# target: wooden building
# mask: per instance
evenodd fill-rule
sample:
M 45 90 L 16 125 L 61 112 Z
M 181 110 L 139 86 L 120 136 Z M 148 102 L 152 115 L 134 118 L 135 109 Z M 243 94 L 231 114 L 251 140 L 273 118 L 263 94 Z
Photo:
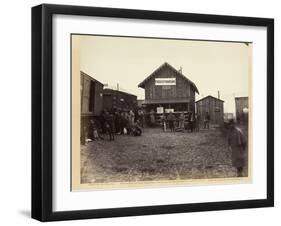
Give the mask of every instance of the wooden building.
M 237 122 L 247 123 L 248 121 L 248 97 L 235 97 L 235 104 L 236 114 L 236 118 Z
M 102 110 L 103 106 L 103 84 L 82 71 L 80 73 L 80 87 L 81 107 L 81 117 L 83 118 L 87 118 L 97 116 L 99 116 Z
M 235 103 L 236 113 L 236 117 L 238 114 L 242 114 L 243 112 L 248 110 L 248 97 L 235 97 Z
M 210 122 L 213 124 L 222 124 L 224 121 L 224 101 L 215 97 L 209 95 L 197 101 L 196 102 L 196 112 L 200 118 L 201 122 L 203 122 L 207 112 L 209 113 L 210 117 Z
M 118 109 L 126 110 L 127 111 L 133 109 L 135 109 L 137 106 L 137 96 L 136 96 L 132 94 L 121 91 L 110 89 L 107 88 L 103 90 L 103 108 L 109 110 L 113 108 Z
M 182 74 L 182 72 L 177 70 L 168 63 L 164 63 L 151 74 L 137 86 L 145 89 L 145 98 L 144 103 L 146 111 L 150 112 L 152 110 L 157 113 L 157 108 L 161 109 L 165 112 L 171 111 L 172 112 L 180 112 L 195 111 L 195 93 L 199 93 L 198 89 L 194 83 Z
M 82 71 L 80 71 L 80 100 L 81 108 L 80 127 L 81 125 L 80 134 L 80 138 L 81 144 L 85 144 L 85 139 L 87 135 L 88 137 L 90 133 L 89 128 L 90 120 L 92 119 L 97 120 L 99 116 L 101 113 L 103 105 L 103 84 Z

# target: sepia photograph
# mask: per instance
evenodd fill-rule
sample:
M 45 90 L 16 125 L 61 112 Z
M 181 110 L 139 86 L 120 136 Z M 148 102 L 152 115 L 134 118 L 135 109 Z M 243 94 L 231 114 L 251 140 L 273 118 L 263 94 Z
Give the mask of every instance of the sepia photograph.
M 42 221 L 74 220 L 137 216 L 270 207 L 274 205 L 274 19 L 246 16 L 194 13 L 154 10 L 63 5 L 42 4 L 32 8 L 32 186 L 31 216 L 35 219 Z
M 87 34 L 71 34 L 71 135 L 72 139 L 71 156 L 72 191 L 103 189 L 136 188 L 243 183 L 251 183 L 251 103 L 252 43 L 210 40 L 197 40 L 145 37 L 133 37 Z

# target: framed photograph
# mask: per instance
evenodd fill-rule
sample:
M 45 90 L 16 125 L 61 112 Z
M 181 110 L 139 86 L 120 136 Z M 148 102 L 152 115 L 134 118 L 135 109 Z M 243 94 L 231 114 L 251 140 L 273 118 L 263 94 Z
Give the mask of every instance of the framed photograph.
M 32 217 L 41 221 L 47 221 L 173 213 L 265 207 L 274 206 L 274 19 L 260 18 L 122 9 L 42 4 L 32 8 Z

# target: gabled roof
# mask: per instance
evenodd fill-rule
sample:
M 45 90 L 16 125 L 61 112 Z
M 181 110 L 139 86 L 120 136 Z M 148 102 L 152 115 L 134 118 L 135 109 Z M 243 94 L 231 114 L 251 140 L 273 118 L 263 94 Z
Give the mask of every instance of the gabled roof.
M 222 102 L 225 102 L 222 100 L 217 98 L 210 95 L 207 96 L 201 99 L 196 101 L 195 103 L 196 103 L 208 98 L 212 98 Z
M 235 99 L 248 99 L 248 97 L 235 97 Z
M 94 78 L 90 75 L 80 70 L 80 75 L 87 76 L 92 80 L 100 84 L 100 85 L 104 86 L 104 84 Z
M 174 71 L 175 73 L 183 78 L 189 82 L 193 87 L 196 93 L 197 92 L 199 95 L 199 92 L 195 84 L 190 80 L 186 77 L 180 72 L 173 67 L 169 64 L 166 62 L 159 67 L 151 74 L 137 86 L 143 88 L 144 88 L 147 81 L 151 79 L 154 75 L 162 69 L 162 68 L 167 67 Z
M 136 95 L 129 93 L 118 90 L 111 89 L 109 88 L 105 88 L 104 90 L 103 88 L 103 93 L 106 94 L 120 93 L 126 95 L 137 97 Z

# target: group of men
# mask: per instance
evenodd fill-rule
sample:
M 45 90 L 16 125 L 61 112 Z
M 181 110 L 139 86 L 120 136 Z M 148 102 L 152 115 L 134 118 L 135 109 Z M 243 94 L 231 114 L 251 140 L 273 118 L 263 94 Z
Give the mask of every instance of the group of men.
M 115 139 L 115 134 L 122 135 L 131 134 L 129 135 L 138 136 L 142 133 L 141 127 L 143 127 L 144 121 L 144 114 L 141 109 L 131 110 L 128 111 L 115 109 L 111 109 L 109 110 L 103 110 L 99 117 L 90 120 L 82 129 L 81 138 L 82 143 L 87 139 L 92 141 L 101 139 L 104 140 L 104 135 L 108 135 L 111 142 Z
M 184 113 L 180 113 L 176 118 L 176 115 L 172 113 L 169 113 L 166 118 L 164 114 L 163 116 L 162 114 L 161 119 L 163 127 L 163 130 L 166 131 L 167 124 L 171 132 L 178 131 L 182 131 L 183 133 L 185 129 L 190 130 L 190 132 L 194 132 L 192 131 L 197 130 L 199 131 L 199 116 L 197 115 L 193 116 L 193 113 L 189 111 L 185 117 Z
M 160 116 L 160 120 L 162 125 L 162 128 L 165 132 L 168 126 L 171 132 L 178 131 L 182 131 L 182 132 L 186 129 L 190 131 L 191 132 L 195 131 L 199 131 L 200 129 L 201 120 L 199 115 L 197 114 L 193 114 L 192 112 L 188 112 L 186 116 L 184 113 L 180 113 L 177 117 L 174 113 L 168 113 L 168 115 L 163 114 Z M 208 112 L 206 112 L 203 122 L 203 128 L 205 129 L 209 129 L 210 127 L 210 116 Z
M 143 110 L 135 110 L 123 111 L 111 109 L 111 111 L 104 110 L 101 114 L 98 120 L 91 119 L 89 124 L 82 129 L 82 145 L 87 139 L 94 140 L 104 139 L 104 135 L 109 134 L 109 140 L 112 141 L 115 139 L 115 134 L 125 135 L 127 134 L 135 136 L 140 136 L 142 132 L 141 126 L 142 128 L 144 126 L 145 114 Z M 229 129 L 227 139 L 232 158 L 232 164 L 237 170 L 237 175 L 242 176 L 245 167 L 247 163 L 246 156 L 247 152 L 246 151 L 247 145 L 245 136 L 241 129 L 235 124 L 234 120 L 230 120 L 228 125 Z M 190 111 L 186 117 L 182 112 L 177 118 L 174 113 L 169 113 L 166 117 L 163 113 L 161 116 L 162 128 L 166 131 L 168 125 L 171 132 L 176 131 L 184 131 L 184 129 L 190 129 L 191 133 L 194 130 L 199 132 L 200 118 L 197 114 L 193 115 Z M 210 115 L 206 112 L 203 122 L 204 128 L 209 129 Z M 155 121 L 155 114 L 150 113 L 150 118 Z

